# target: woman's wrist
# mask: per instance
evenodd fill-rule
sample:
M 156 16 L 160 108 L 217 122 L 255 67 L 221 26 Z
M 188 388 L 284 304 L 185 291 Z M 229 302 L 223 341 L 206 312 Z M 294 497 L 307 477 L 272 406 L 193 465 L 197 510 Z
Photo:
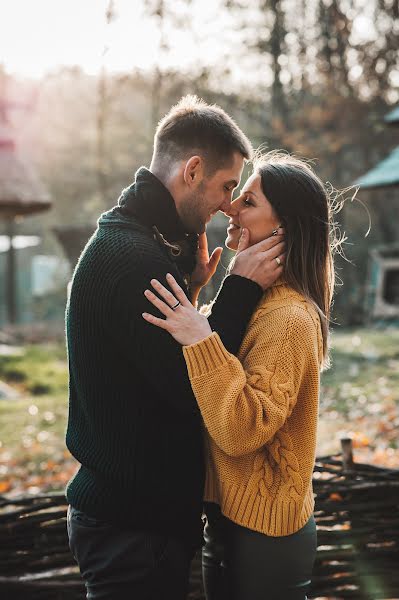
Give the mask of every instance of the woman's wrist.
M 192 331 L 192 336 L 188 343 L 183 345 L 190 346 L 201 342 L 213 334 L 213 332 L 208 321 L 205 317 L 201 326 Z

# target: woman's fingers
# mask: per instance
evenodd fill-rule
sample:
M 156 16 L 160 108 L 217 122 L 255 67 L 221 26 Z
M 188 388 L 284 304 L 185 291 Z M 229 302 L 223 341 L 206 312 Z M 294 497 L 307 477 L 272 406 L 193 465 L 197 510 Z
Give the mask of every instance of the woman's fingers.
M 174 295 L 164 286 L 156 279 L 152 279 L 150 283 L 151 283 L 152 286 L 160 296 L 164 299 L 167 304 L 169 308 L 171 308 L 176 305 L 178 301 Z M 170 283 L 169 280 L 168 283 Z
M 284 265 L 285 263 L 286 256 L 285 254 L 281 254 L 276 257 L 275 258 L 276 263 L 279 265 Z
M 184 306 L 190 306 L 191 308 L 191 303 L 187 297 L 184 291 L 180 286 L 172 275 L 169 272 L 166 276 L 167 281 L 175 295 L 171 295 L 172 299 L 175 300 L 174 296 L 175 296 L 180 303 Z M 168 293 L 168 289 L 164 288 L 163 289 Z M 173 302 L 176 304 L 176 301 Z
M 249 242 L 250 238 L 249 236 L 249 232 L 247 228 L 243 228 L 240 236 L 237 250 L 236 255 L 238 255 L 249 247 Z
M 164 302 L 159 298 L 151 291 L 147 289 L 144 292 L 145 297 L 163 314 L 167 317 L 168 316 L 170 315 L 171 310 L 171 306 L 167 304 Z M 173 305 L 172 303 L 172 307 L 177 302 L 176 299 Z
M 271 235 L 273 236 L 282 235 L 284 236 L 285 234 L 285 229 L 281 226 L 280 226 L 274 230 L 273 231 Z
M 168 331 L 169 329 L 168 321 L 166 319 L 162 319 L 154 316 L 152 314 L 146 313 L 142 313 L 143 318 L 148 322 L 160 328 L 164 329 Z
M 266 254 L 269 258 L 273 259 L 277 257 L 281 257 L 284 253 L 285 247 L 285 242 L 281 242 L 266 250 L 264 252 L 265 256 Z
M 144 293 L 149 300 L 166 316 L 170 316 L 170 310 L 179 302 L 184 306 L 191 305 L 184 291 L 178 284 L 172 275 L 168 273 L 166 278 L 170 286 L 174 293 L 173 294 L 156 279 L 152 279 L 150 283 L 154 289 L 165 301 L 160 300 L 154 293 L 147 289 Z
M 265 239 L 258 242 L 249 248 L 250 251 L 254 253 L 257 252 L 265 252 L 274 247 L 284 243 L 285 236 L 279 234 L 277 235 L 272 235 Z

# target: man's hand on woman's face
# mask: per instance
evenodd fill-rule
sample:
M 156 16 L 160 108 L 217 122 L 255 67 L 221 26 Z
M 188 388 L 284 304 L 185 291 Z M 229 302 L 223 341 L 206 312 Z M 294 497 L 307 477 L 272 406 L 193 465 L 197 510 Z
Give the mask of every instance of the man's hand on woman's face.
M 151 280 L 152 286 L 159 296 L 155 295 L 151 290 L 145 290 L 144 294 L 149 301 L 165 316 L 165 319 L 159 318 L 147 313 L 142 314 L 143 318 L 150 323 L 168 331 L 174 338 L 178 342 L 183 345 L 190 345 L 198 342 L 211 335 L 212 331 L 207 319 L 204 315 L 198 313 L 191 303 L 182 289 L 171 274 L 167 274 L 166 279 L 173 293 L 166 288 L 156 279 Z
M 207 236 L 205 232 L 199 235 L 197 256 L 196 257 L 196 266 L 191 276 L 191 286 L 199 289 L 207 284 L 214 274 L 220 260 L 223 248 L 219 247 L 215 248 L 210 257 L 209 254 Z
M 256 282 L 265 290 L 273 284 L 283 274 L 283 267 L 285 260 L 285 252 L 284 229 L 279 228 L 276 233 L 250 247 L 249 231 L 245 228 L 242 233 L 231 273 L 240 276 L 245 277 Z

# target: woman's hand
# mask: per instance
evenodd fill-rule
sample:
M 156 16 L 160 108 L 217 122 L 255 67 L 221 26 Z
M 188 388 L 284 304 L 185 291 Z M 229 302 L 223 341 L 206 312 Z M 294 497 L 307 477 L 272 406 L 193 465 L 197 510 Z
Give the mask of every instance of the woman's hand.
M 206 317 L 198 313 L 172 275 L 168 273 L 166 277 L 173 293 L 169 292 L 159 281 L 155 279 L 151 280 L 151 285 L 164 300 L 159 299 L 151 290 L 145 290 L 144 294 L 149 301 L 165 316 L 165 319 L 159 318 L 147 313 L 142 313 L 143 318 L 150 323 L 168 331 L 179 343 L 186 346 L 199 342 L 213 333 Z

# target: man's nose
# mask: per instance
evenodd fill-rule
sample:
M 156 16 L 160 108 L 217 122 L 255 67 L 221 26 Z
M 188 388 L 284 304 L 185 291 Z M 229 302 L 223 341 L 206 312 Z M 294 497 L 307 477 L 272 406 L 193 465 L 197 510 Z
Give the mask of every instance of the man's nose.
M 231 204 L 230 200 L 224 200 L 222 204 L 221 205 L 219 210 L 225 214 L 226 216 L 230 216 Z

